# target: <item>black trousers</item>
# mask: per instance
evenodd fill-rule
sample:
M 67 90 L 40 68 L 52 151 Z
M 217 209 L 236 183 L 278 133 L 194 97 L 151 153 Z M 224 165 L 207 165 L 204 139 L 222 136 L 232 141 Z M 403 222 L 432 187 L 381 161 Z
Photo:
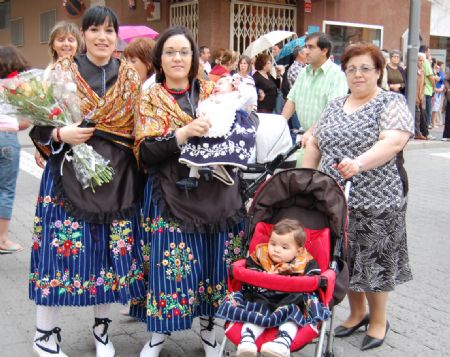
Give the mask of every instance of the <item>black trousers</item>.
M 445 117 L 444 129 L 443 134 L 443 138 L 450 138 L 450 101 L 447 101 Z
M 426 137 L 429 135 L 428 126 L 427 128 L 425 114 L 423 110 L 422 106 L 417 106 L 416 104 L 415 109 L 415 135 L 422 135 Z

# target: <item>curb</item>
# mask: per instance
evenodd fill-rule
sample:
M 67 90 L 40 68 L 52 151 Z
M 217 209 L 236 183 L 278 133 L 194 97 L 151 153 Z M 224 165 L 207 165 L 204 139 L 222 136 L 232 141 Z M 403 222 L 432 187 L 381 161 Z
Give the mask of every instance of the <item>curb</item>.
M 418 150 L 429 149 L 442 148 L 446 148 L 450 149 L 450 142 L 445 142 L 438 140 L 410 140 L 404 149 L 404 151 Z

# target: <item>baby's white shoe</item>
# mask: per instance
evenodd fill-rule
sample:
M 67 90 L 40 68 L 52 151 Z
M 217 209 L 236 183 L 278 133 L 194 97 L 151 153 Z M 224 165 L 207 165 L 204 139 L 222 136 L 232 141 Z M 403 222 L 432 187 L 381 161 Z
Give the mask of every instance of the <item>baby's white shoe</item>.
M 256 357 L 258 350 L 257 352 L 257 347 L 255 343 L 255 336 L 252 330 L 248 328 L 242 334 L 240 343 L 238 346 L 236 356 L 239 357 Z
M 261 352 L 262 356 L 267 357 L 290 357 L 290 348 L 292 340 L 288 333 L 284 331 L 279 331 L 278 336 L 274 341 L 264 343 L 261 347 Z

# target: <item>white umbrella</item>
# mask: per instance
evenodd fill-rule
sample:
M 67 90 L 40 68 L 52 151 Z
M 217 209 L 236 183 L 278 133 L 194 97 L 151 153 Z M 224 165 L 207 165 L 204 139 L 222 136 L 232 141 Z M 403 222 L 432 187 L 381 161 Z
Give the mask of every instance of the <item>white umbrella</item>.
M 270 48 L 276 44 L 282 41 L 291 36 L 296 34 L 295 32 L 285 31 L 273 31 L 263 35 L 249 45 L 245 50 L 243 54 L 248 56 L 251 58 L 255 57 L 258 54 Z

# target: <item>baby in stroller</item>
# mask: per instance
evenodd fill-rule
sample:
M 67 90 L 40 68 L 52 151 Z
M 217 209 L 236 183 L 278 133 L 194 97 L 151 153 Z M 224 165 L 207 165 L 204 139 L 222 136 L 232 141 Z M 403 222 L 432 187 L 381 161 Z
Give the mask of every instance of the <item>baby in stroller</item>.
M 256 339 L 264 332 L 265 328 L 278 326 L 278 335 L 275 340 L 262 345 L 261 352 L 264 356 L 290 356 L 290 350 L 291 344 L 297 333 L 299 327 L 308 324 L 315 324 L 328 318 L 330 314 L 329 310 L 320 303 L 315 293 L 285 293 L 247 285 L 243 285 L 241 291 L 234 293 L 220 306 L 216 316 L 235 322 L 245 322 L 242 328 L 241 339 L 237 351 L 237 357 L 252 357 L 257 355 Z M 267 272 L 269 274 L 300 275 L 320 275 L 320 269 L 317 263 L 304 246 L 306 237 L 303 227 L 298 221 L 290 219 L 283 219 L 273 226 L 272 232 L 268 243 L 260 243 L 246 260 L 246 268 Z
M 234 179 L 230 172 L 233 168 L 245 169 L 254 149 L 256 136 L 257 118 L 254 112 L 256 108 L 256 91 L 253 82 L 236 75 L 232 77 L 228 75 L 220 78 L 215 85 L 212 95 L 200 103 L 197 110 L 198 120 L 207 120 L 211 124 L 208 133 L 202 137 L 193 137 L 182 147 L 179 162 L 190 166 L 189 177 L 179 180 L 176 184 L 178 188 L 187 190 L 197 189 L 199 183 L 198 178 L 202 175 L 206 181 L 215 178 L 220 180 L 227 185 L 234 185 Z

